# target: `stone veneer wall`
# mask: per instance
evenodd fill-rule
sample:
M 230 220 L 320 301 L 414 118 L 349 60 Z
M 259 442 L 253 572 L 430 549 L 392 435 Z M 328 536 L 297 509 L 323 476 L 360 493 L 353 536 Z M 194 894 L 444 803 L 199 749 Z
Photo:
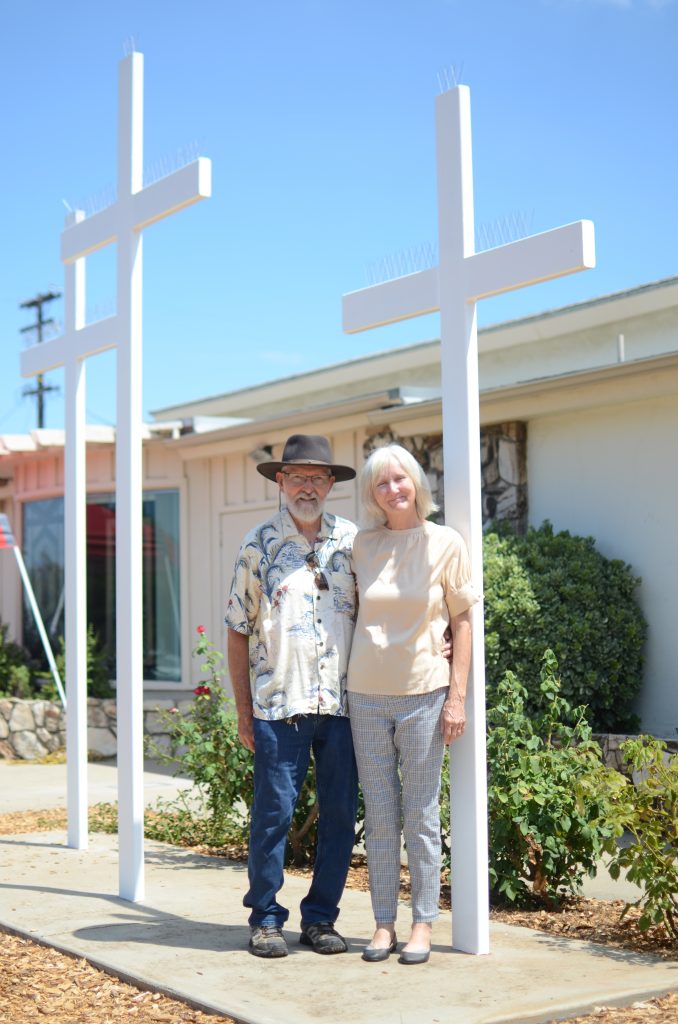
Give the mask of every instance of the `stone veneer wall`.
M 65 746 L 65 718 L 61 706 L 47 701 L 26 701 L 13 698 L 0 699 L 0 758 L 34 760 Z M 88 698 L 88 751 L 98 757 L 114 757 L 117 749 L 115 700 Z M 144 735 L 150 739 L 157 749 L 169 752 L 170 738 L 161 713 L 175 707 L 184 714 L 193 702 L 189 699 L 174 703 L 170 700 L 144 702 Z M 604 762 L 611 767 L 621 770 L 620 746 L 628 735 L 604 734 L 594 737 L 601 746 Z M 678 740 L 666 739 L 668 755 L 678 754 Z
M 631 737 L 624 734 L 594 734 L 593 738 L 601 747 L 604 763 L 608 766 L 614 768 L 620 772 L 623 768 L 620 748 L 623 742 Z M 678 741 L 670 738 L 665 738 L 666 750 L 665 758 L 678 755 Z M 636 781 L 637 772 L 630 772 L 631 778 Z
M 527 528 L 527 427 L 525 423 L 518 421 L 483 427 L 481 431 L 481 457 L 483 529 L 494 520 L 510 521 L 518 533 L 524 534 Z M 374 449 L 392 442 L 400 444 L 413 455 L 424 471 L 429 482 L 434 500 L 439 507 L 434 521 L 444 523 L 443 434 L 400 436 L 389 429 L 368 436 L 362 448 L 366 459 Z
M 0 758 L 29 760 L 39 758 L 57 750 L 65 745 L 65 719 L 61 706 L 44 700 L 29 701 L 12 698 L 1 698 L 0 703 Z
M 0 759 L 35 760 L 66 746 L 65 716 L 61 705 L 43 700 L 30 701 L 13 698 L 0 699 Z M 88 751 L 97 758 L 115 757 L 117 750 L 117 724 L 116 701 L 112 699 L 87 698 Z M 181 714 L 191 705 L 192 700 L 183 700 L 176 703 L 165 701 L 144 701 L 143 714 L 144 735 L 150 737 L 158 750 L 169 751 L 170 737 L 160 712 L 176 706 Z

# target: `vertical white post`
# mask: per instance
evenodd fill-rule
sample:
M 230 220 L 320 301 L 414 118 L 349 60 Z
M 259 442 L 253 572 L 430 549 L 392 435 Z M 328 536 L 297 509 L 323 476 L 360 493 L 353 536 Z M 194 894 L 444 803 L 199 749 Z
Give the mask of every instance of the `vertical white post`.
M 144 894 L 143 823 L 143 767 L 142 522 L 142 237 L 141 231 L 127 231 L 119 235 L 117 244 L 118 316 L 122 336 L 128 338 L 128 343 L 119 345 L 117 350 L 116 521 L 116 588 L 119 833 L 119 891 L 122 898 L 139 902 Z M 119 84 L 118 169 L 118 201 L 121 207 L 131 204 L 133 195 L 143 188 L 143 55 L 133 52 L 121 63 Z M 124 218 L 132 224 L 131 212 Z
M 82 850 L 88 846 L 87 755 L 87 671 L 86 650 L 87 638 L 86 532 L 85 364 L 83 359 L 71 359 L 65 365 L 65 432 L 69 442 L 65 448 L 64 499 L 65 525 L 65 599 L 66 615 L 65 628 L 67 709 L 67 778 L 68 846 Z M 83 328 L 85 321 L 85 259 L 81 258 L 65 266 L 64 310 L 66 332 L 73 332 Z M 84 219 L 83 211 L 76 211 L 66 216 L 66 228 Z
M 478 367 L 476 303 L 468 300 L 463 262 L 474 253 L 474 217 L 471 145 L 470 92 L 462 86 L 437 97 L 439 251 L 444 471 L 446 520 L 463 534 L 469 548 L 475 586 L 482 588 L 482 524 Z M 452 812 L 451 861 L 454 948 L 478 954 L 489 953 L 488 833 L 486 811 L 486 754 L 484 684 L 484 642 L 482 604 L 473 610 L 473 655 L 466 703 L 467 733 L 450 746 L 450 768 Z

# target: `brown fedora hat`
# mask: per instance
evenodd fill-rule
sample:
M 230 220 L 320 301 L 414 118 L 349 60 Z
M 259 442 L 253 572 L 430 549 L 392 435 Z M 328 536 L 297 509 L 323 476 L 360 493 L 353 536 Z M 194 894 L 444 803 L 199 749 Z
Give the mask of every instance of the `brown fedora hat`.
M 258 472 L 270 480 L 275 480 L 276 474 L 285 466 L 318 466 L 328 468 L 337 481 L 342 481 L 353 479 L 356 475 L 355 470 L 349 467 L 333 463 L 331 447 L 327 438 L 320 435 L 311 435 L 295 434 L 288 438 L 284 447 L 281 461 L 272 461 L 259 463 L 256 468 Z

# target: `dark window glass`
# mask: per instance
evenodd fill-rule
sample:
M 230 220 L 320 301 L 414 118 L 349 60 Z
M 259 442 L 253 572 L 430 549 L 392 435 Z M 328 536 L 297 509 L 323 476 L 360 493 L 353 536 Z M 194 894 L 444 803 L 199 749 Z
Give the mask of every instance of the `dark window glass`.
M 145 491 L 143 505 L 143 536 L 144 678 L 150 680 L 162 680 L 181 681 L 179 538 L 179 508 L 178 491 Z
M 176 681 L 181 680 L 179 533 L 179 497 L 177 491 L 145 491 L 143 499 L 143 618 L 144 676 L 145 680 Z M 58 638 L 64 634 L 64 534 L 63 498 L 57 498 L 25 503 L 24 508 L 24 557 L 46 628 L 54 649 L 58 649 Z M 89 495 L 87 501 L 87 589 L 88 622 L 93 625 L 108 659 L 110 676 L 115 679 L 115 503 L 112 495 Z M 24 636 L 26 645 L 37 658 L 43 658 L 41 643 L 28 605 L 24 601 Z
M 23 556 L 45 627 L 55 653 L 59 650 L 58 637 L 64 634 L 64 505 L 62 497 L 25 503 L 23 517 Z M 23 616 L 24 622 L 24 644 L 35 657 L 47 665 L 40 639 L 27 598 L 24 592 Z

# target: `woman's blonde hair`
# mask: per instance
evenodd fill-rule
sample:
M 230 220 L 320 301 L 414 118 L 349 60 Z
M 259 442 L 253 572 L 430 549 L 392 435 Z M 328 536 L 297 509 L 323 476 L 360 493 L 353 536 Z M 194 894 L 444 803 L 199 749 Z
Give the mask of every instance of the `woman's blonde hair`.
M 414 484 L 416 510 L 419 517 L 424 520 L 440 507 L 434 502 L 428 480 L 422 468 L 413 456 L 400 445 L 392 443 L 375 449 L 369 456 L 362 469 L 360 477 L 361 519 L 367 527 L 381 525 L 386 522 L 386 516 L 375 500 L 374 493 L 377 479 L 390 463 L 397 462 Z

